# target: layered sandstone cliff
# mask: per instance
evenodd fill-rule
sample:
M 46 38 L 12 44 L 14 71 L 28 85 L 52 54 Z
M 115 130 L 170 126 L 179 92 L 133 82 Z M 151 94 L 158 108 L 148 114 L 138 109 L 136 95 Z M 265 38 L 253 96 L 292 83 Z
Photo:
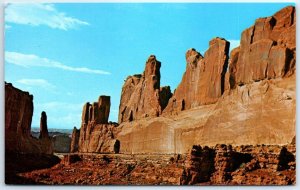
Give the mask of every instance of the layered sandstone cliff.
M 119 118 L 122 118 L 123 110 L 130 110 L 126 115 L 126 119 L 119 119 L 120 124 L 117 136 L 121 144 L 121 152 L 128 153 L 184 153 L 189 152 L 194 144 L 208 145 L 212 146 L 225 143 L 236 145 L 249 144 L 278 144 L 283 145 L 289 143 L 295 134 L 296 93 L 295 73 L 296 53 L 295 30 L 296 24 L 294 7 L 290 6 L 279 11 L 270 17 L 257 19 L 254 25 L 243 32 L 241 38 L 241 45 L 232 51 L 228 57 L 229 43 L 220 37 L 211 40 L 209 48 L 203 56 L 194 49 L 188 50 L 186 54 L 186 69 L 181 82 L 170 99 L 162 114 L 157 112 L 160 117 L 146 118 L 136 116 L 143 113 L 146 117 L 144 103 L 147 102 L 147 110 L 158 110 L 158 86 L 155 92 L 149 90 L 145 95 L 141 93 L 145 86 L 145 75 L 129 77 L 123 86 Z M 148 101 L 156 100 L 155 106 Z M 141 99 L 144 101 L 136 101 Z M 136 92 L 139 92 L 137 97 Z
M 5 150 L 8 152 L 24 153 L 29 154 L 35 153 L 42 154 L 52 154 L 53 150 L 53 146 L 51 140 L 48 136 L 47 125 L 44 120 L 43 113 L 41 120 L 41 134 L 43 134 L 41 139 L 37 139 L 31 136 L 31 126 L 33 111 L 33 96 L 26 92 L 20 90 L 14 87 L 9 83 L 5 83 Z
M 75 128 L 72 135 L 72 143 L 71 152 L 76 152 L 78 146 L 78 152 L 105 152 L 118 153 L 120 144 L 118 140 L 115 138 L 114 133 L 115 130 L 118 125 L 114 123 L 108 123 L 109 114 L 110 108 L 110 96 L 100 96 L 97 102 L 92 103 L 94 104 L 87 103 L 84 105 L 82 115 L 82 124 L 80 129 L 79 140 L 77 138 L 78 133 Z
M 122 89 L 120 104 L 119 109 L 119 123 L 136 120 L 141 118 L 152 117 L 156 117 L 161 115 L 163 109 L 165 108 L 169 98 L 171 97 L 171 92 L 169 87 L 160 87 L 160 72 L 161 62 L 159 62 L 153 54 L 148 59 L 146 63 L 145 70 L 142 75 L 135 75 L 127 77 L 123 86 Z
M 53 144 L 51 139 L 48 134 L 47 125 L 45 117 L 46 113 L 42 113 L 40 130 L 41 138 L 39 139 L 31 136 L 31 126 L 33 110 L 33 96 L 26 92 L 20 90 L 14 87 L 9 83 L 5 83 L 5 184 L 18 184 L 23 183 L 17 173 L 34 170 L 35 169 L 48 168 L 58 163 L 59 162 L 59 158 L 53 155 Z
M 228 66 L 228 62 L 229 42 L 223 39 L 219 38 L 214 38 L 209 43 L 209 49 L 205 53 L 204 57 L 198 52 L 194 49 L 191 49 L 186 52 L 186 63 L 187 61 L 186 69 L 181 82 L 178 87 L 177 87 L 173 96 L 169 101 L 168 105 L 164 112 L 173 114 L 179 111 L 185 110 L 202 105 L 214 103 L 220 98 L 224 91 L 225 81 L 225 73 Z
M 236 71 L 231 74 L 235 80 L 235 82 L 239 85 L 247 84 L 256 81 L 274 78 L 280 78 L 288 76 L 295 72 L 296 50 L 295 32 L 296 28 L 295 9 L 292 5 L 281 10 L 270 17 L 262 18 L 257 19 L 254 25 L 242 32 L 241 41 L 237 62 L 232 64 Z

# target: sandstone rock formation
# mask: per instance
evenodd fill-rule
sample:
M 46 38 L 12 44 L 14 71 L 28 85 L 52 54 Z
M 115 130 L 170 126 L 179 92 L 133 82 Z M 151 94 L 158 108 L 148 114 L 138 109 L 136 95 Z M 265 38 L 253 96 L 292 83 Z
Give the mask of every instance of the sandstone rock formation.
M 135 111 L 125 114 L 128 120 L 121 120 L 117 137 L 122 145 L 120 151 L 126 153 L 188 153 L 194 144 L 212 146 L 225 143 L 234 145 L 251 144 L 277 144 L 284 145 L 290 142 L 295 135 L 296 89 L 295 62 L 296 58 L 295 49 L 295 30 L 296 24 L 294 7 L 286 7 L 275 14 L 271 17 L 258 19 L 253 26 L 243 32 L 240 47 L 235 48 L 228 58 L 228 43 L 225 39 L 215 38 L 210 42 L 210 46 L 204 57 L 194 49 L 188 50 L 186 54 L 187 67 L 181 82 L 170 99 L 167 107 L 163 110 L 163 114 L 156 118 L 144 118 L 134 119 Z M 123 88 L 120 109 L 121 115 L 130 99 L 136 100 L 143 97 L 135 95 L 136 85 L 140 85 L 145 79 L 141 76 L 128 77 Z M 144 103 L 135 103 L 136 107 L 131 106 L 130 111 L 135 109 L 141 114 L 139 106 Z M 121 122 L 130 120 L 133 122 Z
M 204 147 L 202 150 L 201 146 L 194 146 L 186 160 L 185 167 L 180 180 L 180 184 L 197 184 L 207 182 L 210 184 L 221 185 L 227 184 L 262 185 L 274 184 L 281 185 L 286 185 L 295 183 L 295 176 L 293 176 L 295 169 L 295 152 L 292 148 L 288 149 L 277 145 L 258 145 L 254 146 L 250 145 L 233 147 L 231 145 L 219 144 L 214 147 Z M 279 172 L 284 170 L 293 174 L 291 175 L 285 175 Z
M 75 127 L 74 128 L 72 134 L 71 140 L 70 151 L 72 153 L 76 152 L 78 151 L 78 147 L 80 135 L 80 130 Z
M 13 184 L 24 183 L 17 174 L 18 173 L 53 166 L 59 162 L 59 158 L 52 155 L 53 151 L 53 145 L 50 138 L 43 138 L 48 136 L 47 131 L 47 126 L 44 124 L 43 132 L 44 136 L 40 139 L 31 136 L 31 125 L 33 110 L 33 96 L 26 92 L 20 90 L 14 87 L 9 83 L 5 83 L 5 184 Z
M 68 136 L 70 135 L 64 134 L 62 135 L 54 135 L 52 138 L 53 144 L 53 148 L 55 153 L 69 153 L 70 151 L 71 141 L 71 137 Z
M 49 138 L 45 139 L 44 138 L 39 140 L 32 137 L 31 134 L 31 124 L 33 112 L 33 96 L 28 93 L 29 92 L 24 92 L 18 89 L 13 87 L 10 83 L 5 83 L 5 148 L 6 152 L 29 153 L 48 154 L 52 154 L 53 150 L 53 146 L 51 141 Z M 46 137 L 47 128 L 44 128 L 43 132 Z
M 238 58 L 235 66 L 236 72 L 231 74 L 236 78 L 236 82 L 238 85 L 247 84 L 256 81 L 267 79 L 284 77 L 295 72 L 295 48 L 296 50 L 295 31 L 296 24 L 295 15 L 295 7 L 290 6 L 281 10 L 270 17 L 256 19 L 254 26 L 247 29 L 242 33 L 241 42 Z
M 100 153 L 106 152 L 117 153 L 119 152 L 120 144 L 119 140 L 116 139 L 114 135 L 116 128 L 118 125 L 114 123 L 108 123 L 109 114 L 110 108 L 110 96 L 100 96 L 97 102 L 92 103 L 94 104 L 87 103 L 83 106 L 82 119 L 82 123 L 80 131 L 79 139 L 77 145 L 77 133 L 76 129 L 73 130 L 72 139 L 72 143 L 71 152 L 77 151 L 78 146 L 78 152 L 96 152 Z
M 31 126 L 33 111 L 33 96 L 28 93 L 29 92 L 24 92 L 18 89 L 13 87 L 10 83 L 5 83 L 5 135 L 6 149 L 10 150 L 14 150 L 23 149 L 20 147 L 22 144 L 17 142 L 19 137 L 30 138 L 30 134 Z
M 187 159 L 185 169 L 182 174 L 182 176 L 180 180 L 180 184 L 187 185 L 189 185 L 197 183 L 209 181 L 209 180 L 211 176 L 214 171 L 214 162 L 215 152 L 207 146 L 202 149 L 202 147 L 200 146 L 194 145 Z
M 81 129 L 79 143 L 79 152 L 90 152 L 107 153 L 111 152 L 112 153 L 118 153 L 119 151 L 120 142 L 116 139 L 114 137 L 114 129 L 118 126 L 115 124 L 100 124 L 96 125 L 88 125 L 85 131 L 81 130 L 84 128 Z
M 194 49 L 191 49 L 186 52 L 186 70 L 184 74 L 181 82 L 176 89 L 173 96 L 169 101 L 168 105 L 164 112 L 171 112 L 171 113 L 180 111 L 194 107 L 199 105 L 198 97 L 199 93 L 198 86 L 200 78 L 199 76 L 200 74 L 200 70 L 201 64 L 203 61 L 203 56 Z
M 47 117 L 46 112 L 43 111 L 41 114 L 40 125 L 40 134 L 39 138 L 41 139 L 45 138 L 49 138 L 47 124 Z
M 86 124 L 90 122 L 98 124 L 103 124 L 108 122 L 110 106 L 110 97 L 108 96 L 100 96 L 98 100 L 98 102 L 94 102 L 93 104 L 87 103 L 84 106 L 82 116 L 82 122 Z
M 202 105 L 209 104 L 217 102 L 218 98 L 222 95 L 225 89 L 225 73 L 227 69 L 228 64 L 228 60 L 229 42 L 223 39 L 219 38 L 213 38 L 209 44 L 209 49 L 205 53 L 204 57 L 198 52 L 194 49 L 188 50 L 186 54 L 186 63 L 187 61 L 186 69 L 181 82 L 177 88 L 173 96 L 170 100 L 168 106 L 164 112 L 176 113 L 179 111 L 185 110 Z
M 141 75 L 135 75 L 127 77 L 123 86 L 122 89 L 120 104 L 119 109 L 119 123 L 126 121 L 131 121 L 142 118 L 149 117 L 156 117 L 160 115 L 167 102 L 171 95 L 169 87 L 164 87 L 160 88 L 160 72 L 161 62 L 159 62 L 153 54 L 147 60 L 144 73 Z
M 234 48 L 230 53 L 229 66 L 229 70 L 226 74 L 228 75 L 227 81 L 226 79 L 227 84 L 228 88 L 227 86 L 226 90 L 232 89 L 236 87 L 236 77 L 235 79 L 236 71 L 236 64 L 238 60 L 240 49 L 240 47 L 236 47 L 238 48 Z
M 229 44 L 225 39 L 215 38 L 210 41 L 208 50 L 203 56 L 194 49 L 188 50 L 186 54 L 186 71 L 173 96 L 169 87 L 160 87 L 160 71 L 161 63 L 153 56 L 148 57 L 144 74 L 129 76 L 125 81 L 122 91 L 119 110 L 119 124 L 108 122 L 110 105 L 110 97 L 101 95 L 97 102 L 84 104 L 80 133 L 75 127 L 72 136 L 71 151 L 77 153 L 66 155 L 61 164 L 47 170 L 28 173 L 22 175 L 38 183 L 49 183 L 49 179 L 61 184 L 65 183 L 88 184 L 172 184 L 257 185 L 284 185 L 295 184 L 296 152 L 295 142 L 296 84 L 296 55 L 295 34 L 296 26 L 295 7 L 288 6 L 270 17 L 257 19 L 254 25 L 243 32 L 240 46 L 232 50 L 228 58 Z M 21 151 L 44 152 L 39 144 L 32 146 L 38 140 L 28 137 L 33 107 L 32 97 L 22 92 L 11 92 L 7 91 L 11 94 L 7 97 L 9 107 L 6 116 L 6 148 Z M 45 115 L 40 129 L 45 128 Z M 11 118 L 19 118 L 18 123 Z M 103 153 L 101 154 L 81 154 L 83 153 Z M 20 106 L 22 111 L 16 111 Z M 45 141 L 49 138 L 40 138 Z M 10 143 L 16 143 L 9 147 Z

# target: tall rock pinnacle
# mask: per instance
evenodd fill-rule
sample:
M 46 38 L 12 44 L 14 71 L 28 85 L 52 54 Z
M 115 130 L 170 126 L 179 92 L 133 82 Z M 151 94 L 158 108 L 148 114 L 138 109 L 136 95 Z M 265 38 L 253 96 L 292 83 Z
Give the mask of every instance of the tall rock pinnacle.
M 43 111 L 41 114 L 40 125 L 40 135 L 39 137 L 40 139 L 49 138 L 48 130 L 47 125 L 47 117 L 46 112 Z

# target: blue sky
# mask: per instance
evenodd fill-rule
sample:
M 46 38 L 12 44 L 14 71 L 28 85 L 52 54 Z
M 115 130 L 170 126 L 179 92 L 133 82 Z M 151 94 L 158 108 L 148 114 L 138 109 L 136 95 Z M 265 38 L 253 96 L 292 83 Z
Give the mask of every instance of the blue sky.
M 290 3 L 279 3 L 257 4 L 251 3 L 235 4 L 231 3 L 165 4 L 130 4 L 106 3 L 92 4 L 61 3 L 57 4 L 9 4 L 5 10 L 5 81 L 10 82 L 16 87 L 29 92 L 34 95 L 34 113 L 32 127 L 39 127 L 40 112 L 46 111 L 48 116 L 48 128 L 67 128 L 80 127 L 82 106 L 86 102 L 97 101 L 99 95 L 111 95 L 111 105 L 110 120 L 117 121 L 121 89 L 125 78 L 136 73 L 142 73 L 147 59 L 152 53 L 162 62 L 161 73 L 161 86 L 170 84 L 172 91 L 177 87 L 185 70 L 185 52 L 190 48 L 194 48 L 203 54 L 207 50 L 210 39 L 217 37 L 222 37 L 230 41 L 232 47 L 238 46 L 242 31 L 253 24 L 256 18 L 270 16 Z

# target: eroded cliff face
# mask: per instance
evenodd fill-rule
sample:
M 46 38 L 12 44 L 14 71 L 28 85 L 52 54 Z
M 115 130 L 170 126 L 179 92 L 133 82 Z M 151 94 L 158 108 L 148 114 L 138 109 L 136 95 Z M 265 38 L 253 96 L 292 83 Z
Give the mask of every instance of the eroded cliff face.
M 203 61 L 203 56 L 198 52 L 194 49 L 191 49 L 186 52 L 186 70 L 182 78 L 182 80 L 178 87 L 176 89 L 165 110 L 164 109 L 164 113 L 169 113 L 174 114 L 180 111 L 181 111 L 192 108 L 193 107 L 199 106 L 198 95 L 199 92 L 198 87 L 199 82 L 200 78 L 199 77 L 201 68 Z
M 136 75 L 130 76 L 126 79 L 122 89 L 120 104 L 119 109 L 119 123 L 136 120 L 143 118 L 150 117 L 155 117 L 159 116 L 162 112 L 163 108 L 166 107 L 166 103 L 170 97 L 171 93 L 168 87 L 164 87 L 160 88 L 160 72 L 161 62 L 159 62 L 153 54 L 147 60 L 144 73 L 141 75 Z
M 205 53 L 204 57 L 198 52 L 194 49 L 191 49 L 186 52 L 186 63 L 187 61 L 186 69 L 181 82 L 178 87 L 177 87 L 173 96 L 169 101 L 168 105 L 164 112 L 165 113 L 175 114 L 182 110 L 186 110 L 202 105 L 215 103 L 223 93 L 225 89 L 225 73 L 228 66 L 228 62 L 229 42 L 224 39 L 220 38 L 213 38 L 209 43 L 209 49 Z
M 295 66 L 296 56 L 295 51 L 296 47 L 295 34 L 296 26 L 295 7 L 290 6 L 281 10 L 270 17 L 256 19 L 254 26 L 247 29 L 242 33 L 240 48 L 238 58 L 236 64 L 236 71 L 234 75 L 237 84 L 240 85 L 247 84 L 256 81 L 274 78 L 280 78 L 291 75 L 295 72 Z
M 31 126 L 33 111 L 33 96 L 26 92 L 20 90 L 14 87 L 9 83 L 5 83 L 5 148 L 6 152 L 12 152 L 30 154 L 53 154 L 53 146 L 50 138 L 46 138 L 38 139 L 31 137 Z M 44 134 L 44 137 L 48 136 L 47 129 L 47 124 L 41 132 Z
M 241 38 L 241 45 L 233 50 L 228 58 L 229 43 L 220 37 L 211 40 L 209 49 L 203 56 L 194 49 L 188 50 L 186 54 L 186 70 L 181 81 L 160 117 L 154 118 L 145 118 L 122 120 L 117 136 L 121 144 L 121 152 L 136 153 L 184 153 L 189 152 L 194 144 L 214 146 L 216 144 L 228 143 L 233 145 L 252 144 L 276 144 L 283 145 L 289 143 L 295 134 L 296 93 L 295 59 L 296 61 L 295 30 L 296 24 L 294 7 L 286 7 L 270 17 L 257 19 L 254 25 L 243 32 Z M 134 84 L 138 84 L 144 80 L 142 76 L 138 78 L 131 77 L 124 85 L 134 92 Z M 124 100 L 132 98 L 136 100 L 143 98 L 132 95 L 124 99 L 122 92 L 121 105 Z M 141 111 L 138 105 L 143 103 L 136 103 L 137 112 Z M 147 96 L 152 94 L 147 92 Z
M 78 152 L 93 152 L 104 153 L 102 152 L 109 153 L 118 153 L 120 145 L 119 141 L 114 137 L 114 132 L 118 125 L 114 123 L 108 123 L 109 114 L 110 108 L 110 96 L 100 96 L 97 102 L 92 103 L 94 104 L 87 103 L 83 106 L 82 119 L 82 123 L 80 131 L 79 139 L 77 145 L 77 132 L 75 128 L 72 135 L 71 152 L 76 152 L 78 146 Z

